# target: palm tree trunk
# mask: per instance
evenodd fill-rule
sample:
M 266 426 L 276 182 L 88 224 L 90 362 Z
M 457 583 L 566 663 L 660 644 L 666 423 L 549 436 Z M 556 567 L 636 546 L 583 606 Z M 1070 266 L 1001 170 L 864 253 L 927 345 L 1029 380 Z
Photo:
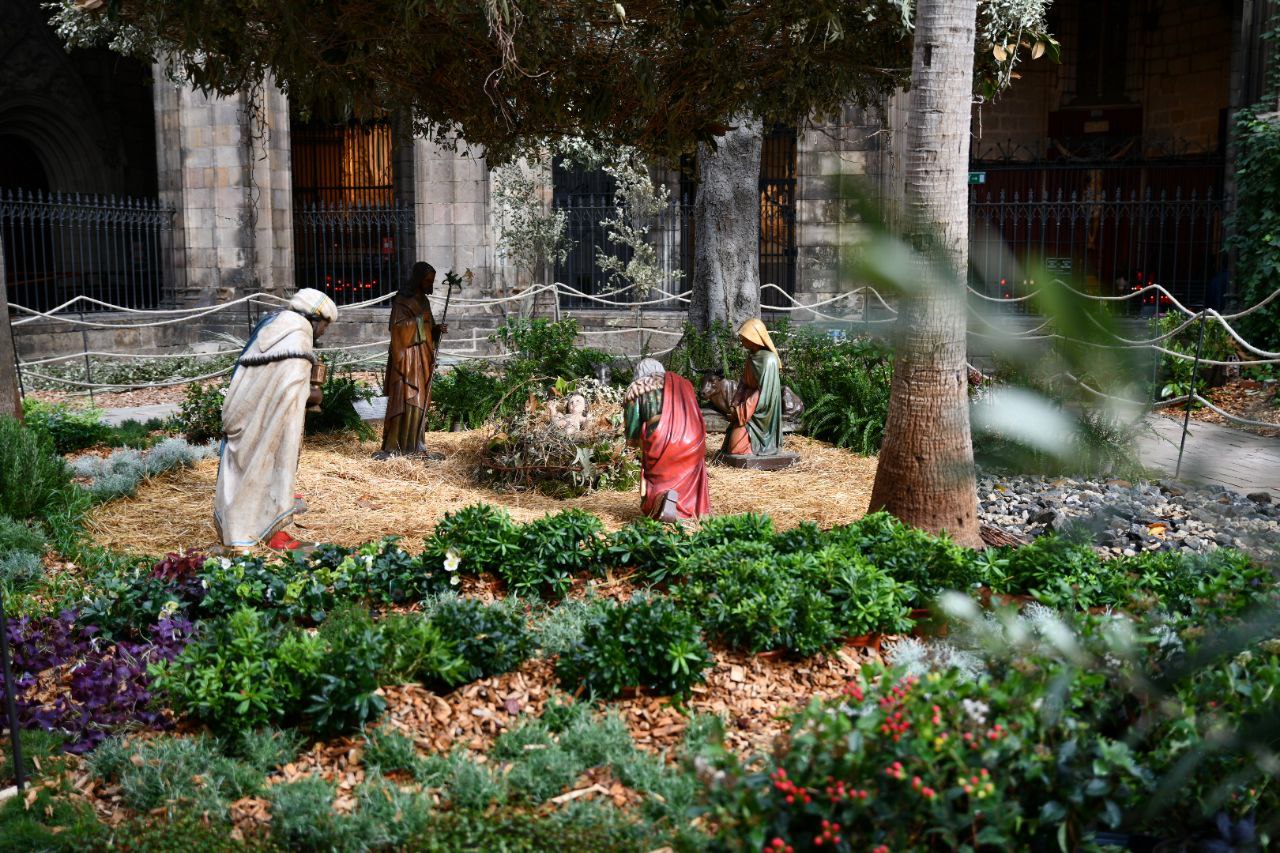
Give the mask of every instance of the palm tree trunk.
M 716 149 L 702 143 L 698 149 L 699 180 L 694 208 L 695 254 L 688 321 L 696 328 L 705 332 L 716 322 L 724 322 L 735 330 L 746 319 L 758 317 L 760 312 L 759 256 L 760 218 L 759 180 L 762 142 L 762 123 L 758 118 L 740 115 L 730 122 L 736 126 L 718 139 Z
M 949 266 L 952 274 L 940 276 L 922 269 L 925 285 L 902 297 L 896 333 L 895 364 L 885 436 L 871 499 L 871 509 L 885 509 L 910 525 L 934 532 L 945 530 L 960 544 L 981 548 L 967 389 L 965 281 L 968 233 L 967 182 L 976 10 L 976 0 L 920 0 L 916 12 L 905 189 L 919 245 L 931 245 L 941 266 Z

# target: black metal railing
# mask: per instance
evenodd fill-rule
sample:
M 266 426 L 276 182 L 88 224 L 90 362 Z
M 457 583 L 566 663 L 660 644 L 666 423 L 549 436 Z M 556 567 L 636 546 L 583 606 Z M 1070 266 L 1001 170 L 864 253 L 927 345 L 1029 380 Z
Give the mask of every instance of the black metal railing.
M 1096 295 L 1117 296 L 1159 283 L 1186 305 L 1212 306 L 1223 297 L 1226 256 L 1223 250 L 1223 201 L 1215 191 L 1186 193 L 1177 188 L 1171 192 L 1071 194 L 975 194 L 970 203 L 970 246 L 971 286 L 991 296 L 1017 299 L 1038 286 L 1026 271 L 1039 267 L 1050 275 Z M 1148 293 L 1130 304 L 1130 311 L 1154 310 L 1157 306 L 1155 293 Z
M 414 206 L 405 204 L 336 206 L 311 204 L 294 209 L 295 278 L 298 288 L 311 287 L 325 292 L 340 305 L 351 304 L 393 292 L 406 280 L 410 270 L 415 242 Z
M 597 295 L 615 302 L 649 301 L 664 298 L 662 293 L 640 294 L 637 289 L 612 280 L 608 272 L 599 266 L 597 253 L 602 252 L 628 263 L 634 255 L 630 247 L 618 245 L 609 240 L 605 220 L 616 218 L 617 212 L 611 196 L 595 193 L 562 197 L 555 200 L 555 208 L 566 214 L 566 234 L 570 247 L 566 259 L 555 266 L 553 279 L 585 294 Z M 674 202 L 650 224 L 650 243 L 657 249 L 657 261 L 665 274 L 666 290 L 671 294 L 687 289 L 693 266 L 692 240 L 688 238 L 693 218 L 686 207 Z M 567 308 L 608 308 L 607 304 L 569 293 L 561 295 L 561 306 Z M 655 310 L 683 310 L 686 303 L 674 299 L 648 306 Z
M 153 198 L 112 197 L 0 189 L 0 238 L 4 244 L 9 302 L 37 310 L 49 310 L 77 296 L 88 296 L 107 303 L 133 309 L 159 308 L 175 291 L 172 235 L 174 211 Z M 103 306 L 81 302 L 78 310 L 105 310 Z

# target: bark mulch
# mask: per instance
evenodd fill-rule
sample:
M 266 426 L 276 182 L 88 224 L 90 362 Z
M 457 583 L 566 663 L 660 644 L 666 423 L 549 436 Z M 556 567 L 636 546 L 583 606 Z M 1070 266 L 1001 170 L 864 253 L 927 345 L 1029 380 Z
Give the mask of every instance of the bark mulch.
M 1218 407 L 1238 417 L 1276 424 L 1275 428 L 1256 427 L 1235 423 L 1210 409 L 1202 407 L 1192 410 L 1191 417 L 1197 420 L 1233 428 L 1268 437 L 1280 437 L 1280 384 L 1263 382 L 1251 379 L 1236 379 L 1222 386 L 1210 389 L 1204 395 Z M 1163 415 L 1181 420 L 1185 414 L 1185 410 L 1181 405 L 1160 410 Z

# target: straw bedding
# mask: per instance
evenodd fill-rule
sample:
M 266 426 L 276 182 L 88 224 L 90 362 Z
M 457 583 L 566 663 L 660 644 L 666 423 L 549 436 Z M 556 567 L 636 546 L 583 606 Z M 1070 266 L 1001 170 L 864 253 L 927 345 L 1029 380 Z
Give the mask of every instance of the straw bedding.
M 518 522 L 574 506 L 598 514 L 608 529 L 615 529 L 639 517 L 639 491 L 602 491 L 563 501 L 532 492 L 501 492 L 477 483 L 474 475 L 485 434 L 480 431 L 428 434 L 427 445 L 447 456 L 443 461 L 401 458 L 377 462 L 370 457 L 378 445 L 343 436 L 308 439 L 302 453 L 296 487 L 310 506 L 291 533 L 301 540 L 354 545 L 386 535 L 400 535 L 408 548 L 416 548 L 443 514 L 480 501 L 505 507 Z M 876 461 L 799 436 L 787 439 L 787 448 L 802 455 L 799 464 L 780 472 L 747 471 L 715 465 L 709 466 L 711 505 L 717 515 L 752 511 L 770 514 L 780 530 L 810 519 L 824 527 L 856 520 L 867 510 Z M 211 515 L 218 460 L 213 459 L 144 482 L 135 495 L 99 506 L 88 523 L 98 545 L 156 555 L 184 547 L 208 547 L 217 543 Z M 708 447 L 718 447 L 717 436 L 709 436 Z

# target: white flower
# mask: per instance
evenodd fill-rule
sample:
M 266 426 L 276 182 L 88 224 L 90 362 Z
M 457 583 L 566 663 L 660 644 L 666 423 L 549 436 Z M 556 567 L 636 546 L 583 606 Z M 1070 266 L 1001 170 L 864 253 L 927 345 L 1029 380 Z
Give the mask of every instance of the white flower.
M 964 698 L 962 701 L 962 706 L 966 715 L 978 725 L 985 724 L 987 714 L 989 710 L 989 706 L 985 702 Z
M 446 553 L 443 565 L 445 571 L 452 573 L 458 571 L 461 561 L 461 555 L 457 553 L 455 549 L 449 549 Z M 456 584 L 456 575 L 454 581 Z
M 229 558 L 223 557 L 220 560 L 221 567 L 225 570 L 230 569 L 232 565 L 232 562 Z
M 450 586 L 457 586 L 460 582 L 460 576 L 456 574 L 452 574 L 450 578 Z
M 166 616 L 171 616 L 177 612 L 179 608 L 179 603 L 175 600 L 169 600 L 161 609 L 161 615 Z

